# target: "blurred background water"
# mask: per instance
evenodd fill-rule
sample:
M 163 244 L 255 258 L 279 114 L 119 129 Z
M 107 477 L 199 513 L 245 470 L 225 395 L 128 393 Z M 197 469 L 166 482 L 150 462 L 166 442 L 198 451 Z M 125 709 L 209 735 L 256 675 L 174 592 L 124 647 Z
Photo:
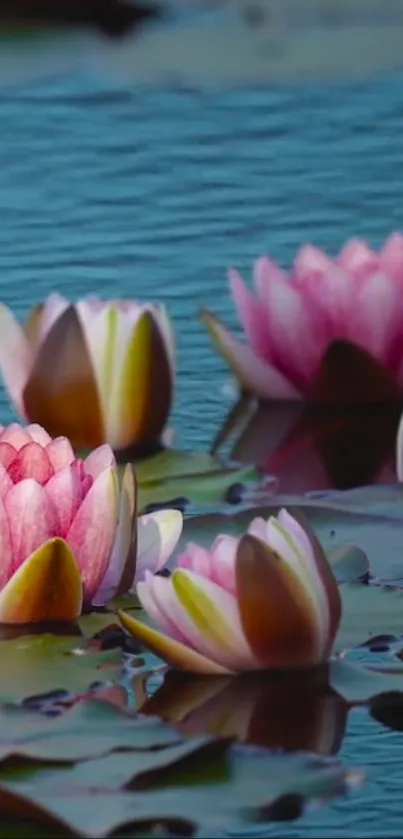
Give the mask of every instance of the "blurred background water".
M 196 316 L 199 303 L 211 307 L 232 327 L 236 322 L 227 290 L 226 269 L 232 265 L 249 275 L 253 259 L 266 251 L 288 267 L 300 243 L 311 241 L 334 253 L 351 235 L 365 236 L 375 247 L 391 230 L 402 228 L 403 150 L 403 75 L 388 76 L 351 85 L 269 87 L 250 90 L 215 91 L 138 89 L 132 92 L 118 85 L 79 77 L 0 93 L 0 297 L 20 315 L 55 288 L 72 297 L 93 291 L 104 295 L 162 299 L 168 304 L 178 335 L 179 368 L 174 420 L 177 445 L 203 450 L 208 446 L 229 406 L 223 391 L 229 373 L 214 352 Z M 401 834 L 402 735 L 375 727 L 364 712 L 355 712 L 341 754 L 350 764 L 367 767 L 369 782 L 363 793 L 320 810 L 294 825 L 272 827 L 269 835 L 334 837 L 342 831 L 355 836 L 397 836 Z M 1 392 L 0 421 L 13 417 L 5 395 Z

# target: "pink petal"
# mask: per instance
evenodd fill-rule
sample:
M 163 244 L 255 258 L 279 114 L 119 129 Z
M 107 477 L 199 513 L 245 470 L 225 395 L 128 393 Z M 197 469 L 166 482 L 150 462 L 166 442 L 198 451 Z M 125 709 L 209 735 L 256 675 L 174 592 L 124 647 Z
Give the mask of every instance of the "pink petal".
M 150 616 L 157 626 L 160 629 L 176 640 L 186 644 L 186 637 L 170 618 L 164 609 L 160 607 L 159 602 L 156 596 L 153 581 L 153 576 L 150 571 L 146 571 L 144 581 L 139 581 L 136 591 L 139 599 L 143 607 Z M 164 589 L 164 584 L 158 591 L 163 598 Z
M 356 304 L 350 313 L 350 338 L 370 352 L 381 361 L 387 365 L 392 363 L 397 367 L 402 340 L 403 305 L 402 290 L 400 286 L 394 282 L 392 278 L 384 274 L 374 273 L 362 284 L 357 297 Z
M 300 249 L 294 261 L 294 268 L 295 274 L 299 277 L 308 278 L 315 278 L 315 282 L 319 282 L 321 277 L 326 276 L 329 271 L 334 267 L 334 263 L 323 250 L 314 246 L 307 244 Z
M 381 269 L 387 274 L 396 282 L 403 285 L 403 235 L 396 232 L 389 236 L 380 252 L 380 259 Z
M 300 390 L 308 385 L 316 371 L 326 343 L 325 326 L 316 306 L 311 301 L 309 297 L 288 281 L 280 281 L 271 278 L 260 291 L 271 342 L 271 355 L 274 365 Z
M 81 505 L 73 521 L 66 539 L 72 550 L 82 575 L 84 591 L 84 599 L 86 603 L 90 603 L 100 586 L 107 569 L 114 541 L 118 520 L 118 490 L 116 476 L 114 470 L 109 469 L 101 473 L 92 486 Z
M 236 554 L 239 540 L 233 536 L 221 535 L 215 539 L 211 549 L 212 557 L 212 572 L 210 579 L 219 586 L 232 594 L 236 592 L 235 566 L 236 560 Z
M 64 539 L 68 532 L 72 522 L 79 508 L 84 496 L 82 484 L 74 466 L 66 466 L 53 474 L 46 486 L 46 491 L 49 497 L 52 501 L 57 512 L 60 525 L 60 534 Z
M 13 487 L 13 483 L 8 473 L 7 468 L 1 461 L 2 451 L 2 447 L 0 443 L 0 498 L 3 498 L 8 491 Z M 3 445 L 8 445 L 7 443 Z M 14 451 L 14 456 L 16 454 Z
M 23 400 L 23 391 L 27 382 L 33 361 L 31 348 L 22 328 L 10 310 L 5 305 L 0 305 L 0 367 L 4 382 L 10 397 L 18 412 L 21 416 L 25 416 Z
M 138 533 L 136 575 L 136 581 L 144 579 L 146 570 L 155 573 L 165 565 L 171 556 L 181 536 L 183 525 L 183 516 L 178 510 L 165 509 L 139 517 L 137 521 Z
M 288 379 L 277 369 L 272 365 L 256 356 L 248 345 L 238 342 L 226 328 L 210 313 L 204 312 L 203 318 L 217 347 L 232 369 L 242 387 L 255 395 L 264 399 L 282 400 L 301 399 L 300 393 Z
M 56 471 L 72 464 L 75 459 L 75 455 L 70 442 L 66 437 L 61 436 L 56 438 L 55 438 L 46 446 L 46 450 L 53 468 Z
M 32 441 L 40 444 L 41 446 L 46 447 L 50 443 L 52 438 L 48 433 L 42 426 L 37 423 L 32 423 L 27 425 L 25 429 L 29 436 Z
M 293 279 L 295 286 L 308 300 L 311 306 L 313 306 L 322 322 L 323 331 L 322 338 L 323 351 L 330 342 L 336 338 L 347 337 L 346 327 L 351 309 L 351 299 L 356 290 L 348 271 L 332 260 L 321 250 L 309 244 L 301 248 L 294 262 L 295 275 Z
M 0 442 L 0 462 L 7 470 L 10 465 L 17 455 L 17 451 L 10 443 L 4 442 Z
M 186 546 L 185 550 L 177 559 L 177 567 L 188 569 L 202 576 L 210 577 L 211 573 L 211 555 L 209 550 L 195 543 L 188 542 Z
M 380 262 L 379 257 L 365 242 L 357 238 L 353 238 L 346 243 L 339 255 L 337 263 L 355 279 L 365 279 L 373 272 L 378 270 Z
M 24 427 L 17 423 L 12 423 L 3 429 L 0 436 L 0 443 L 4 442 L 10 444 L 17 451 L 27 444 L 31 442 L 31 437 L 27 431 L 27 427 Z
M 0 537 L 1 551 L 0 574 L 0 590 L 4 587 L 12 574 L 13 566 L 13 550 L 9 522 L 3 499 L 0 497 Z
M 249 344 L 253 352 L 260 357 L 270 361 L 270 336 L 267 322 L 264 311 L 259 301 L 254 296 L 247 287 L 242 278 L 234 269 L 228 272 L 230 284 L 230 288 L 240 322 L 243 326 Z
M 14 459 L 8 467 L 9 474 L 13 482 L 16 483 L 26 478 L 32 478 L 44 486 L 53 474 L 53 468 L 47 453 L 45 449 L 37 443 L 33 442 L 29 442 L 18 451 Z
M 260 517 L 257 517 L 251 521 L 248 527 L 247 532 L 252 535 L 264 542 L 267 542 L 267 521 Z
M 268 257 L 264 256 L 256 260 L 254 267 L 254 286 L 259 299 L 260 301 L 264 292 L 265 288 L 268 282 L 275 281 L 281 282 L 289 280 L 287 274 L 278 266 L 276 262 Z
M 9 522 L 13 554 L 12 568 L 13 573 L 26 558 L 51 537 L 59 535 L 59 523 L 55 508 L 45 489 L 33 479 L 29 478 L 21 481 L 12 487 L 3 500 Z
M 85 473 L 92 476 L 95 480 L 103 471 L 112 467 L 116 467 L 116 462 L 115 457 L 111 448 L 108 444 L 104 444 L 92 451 L 87 457 L 84 462 Z

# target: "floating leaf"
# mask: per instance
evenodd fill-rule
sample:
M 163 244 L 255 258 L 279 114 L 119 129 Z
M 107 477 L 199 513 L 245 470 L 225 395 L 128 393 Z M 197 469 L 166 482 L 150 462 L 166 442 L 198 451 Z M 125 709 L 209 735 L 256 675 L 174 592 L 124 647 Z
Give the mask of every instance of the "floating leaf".
M 131 788 L 145 785 L 149 776 L 179 766 L 183 769 L 194 769 L 195 758 L 202 761 L 207 757 L 218 758 L 228 747 L 228 741 L 206 736 L 189 738 L 173 744 L 160 743 L 153 730 L 144 719 L 141 723 L 146 733 L 150 734 L 148 747 L 142 742 L 143 747 L 135 751 L 135 746 L 131 745 L 130 750 L 115 752 L 96 759 L 82 760 L 70 767 L 52 767 L 52 780 L 57 784 L 72 788 L 88 785 L 89 778 L 96 787 L 106 787 L 111 790 L 118 790 L 124 787 Z M 45 788 L 49 784 L 50 774 L 49 767 L 42 769 L 35 764 L 30 764 L 26 769 L 0 768 L 0 785 L 2 780 L 11 780 L 15 783 L 25 782 L 32 779 L 38 788 L 43 783 Z M 154 725 L 164 733 L 164 727 L 154 721 Z M 165 729 L 171 734 L 170 729 Z
M 166 824 L 190 831 L 202 826 L 211 831 L 235 829 L 250 822 L 270 818 L 270 807 L 286 796 L 325 798 L 343 792 L 350 774 L 334 760 L 315 757 L 309 754 L 272 754 L 266 750 L 242 746 L 232 748 L 219 754 L 201 756 L 196 749 L 190 766 L 191 757 L 175 765 L 162 766 L 136 787 L 132 782 L 133 763 L 127 762 L 126 783 L 123 771 L 119 771 L 119 781 L 138 791 L 116 789 L 116 775 L 111 781 L 110 762 L 92 761 L 91 774 L 83 773 L 70 784 L 63 781 L 63 770 L 49 776 L 46 782 L 40 774 L 37 784 L 34 776 L 28 781 L 0 780 L 0 806 L 2 813 L 24 815 L 28 818 L 52 823 L 56 829 L 62 827 L 81 837 L 105 837 L 118 828 L 128 824 Z
M 328 552 L 328 558 L 338 582 L 353 582 L 365 577 L 368 575 L 370 567 L 368 558 L 365 552 L 359 546 L 352 544 L 346 544 Z
M 341 592 L 343 608 L 341 624 L 335 645 L 335 650 L 347 650 L 363 644 L 380 635 L 386 635 L 398 636 L 403 634 L 403 590 L 388 587 L 363 585 L 361 582 L 341 585 Z
M 29 696 L 42 694 L 58 689 L 67 689 L 73 692 L 83 692 L 95 681 L 116 679 L 121 671 L 121 650 L 111 650 L 98 652 L 88 649 L 82 639 L 61 637 L 47 633 L 42 635 L 27 636 L 0 642 L 0 701 L 14 701 L 23 699 Z
M 115 749 L 147 749 L 169 745 L 178 741 L 179 735 L 156 718 L 136 718 L 109 703 L 98 700 L 83 701 L 77 703 L 60 716 L 53 718 L 44 717 L 20 707 L 4 706 L 0 710 L 0 759 L 18 755 L 41 761 L 71 762 L 104 754 Z
M 329 685 L 350 704 L 366 703 L 383 694 L 393 692 L 402 693 L 403 702 L 403 667 L 366 668 L 345 661 L 335 660 L 329 664 Z
M 166 450 L 151 457 L 134 463 L 138 480 L 139 506 L 141 511 L 151 507 L 170 504 L 173 500 L 177 506 L 184 508 L 190 503 L 197 504 L 232 504 L 241 502 L 251 490 L 259 490 L 261 479 L 255 466 L 245 466 L 234 463 L 226 463 L 222 460 L 204 453 L 184 452 L 173 450 Z M 265 479 L 264 487 L 270 486 L 270 479 Z

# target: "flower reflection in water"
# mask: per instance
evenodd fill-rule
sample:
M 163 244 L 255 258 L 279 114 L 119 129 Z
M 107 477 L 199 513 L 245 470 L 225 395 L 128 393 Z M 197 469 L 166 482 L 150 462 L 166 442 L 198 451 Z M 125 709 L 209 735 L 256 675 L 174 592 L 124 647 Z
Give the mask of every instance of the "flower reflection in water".
M 310 751 L 324 756 L 336 754 L 340 748 L 345 731 L 349 706 L 327 686 L 326 668 L 307 673 L 259 674 L 230 677 L 209 677 L 197 678 L 173 671 L 168 672 L 162 685 L 141 707 L 141 713 L 160 716 L 166 721 L 177 726 L 186 736 L 205 733 L 234 738 L 246 743 L 290 751 Z
M 330 348 L 315 383 L 309 400 L 305 402 L 259 403 L 244 394 L 230 411 L 212 444 L 212 452 L 216 453 L 229 445 L 231 457 L 237 461 L 257 464 L 262 470 L 278 477 L 278 491 L 294 493 L 328 489 L 347 489 L 373 483 L 381 484 L 394 483 L 396 479 L 395 462 L 396 435 L 402 410 L 402 399 L 387 371 L 358 348 L 340 341 Z M 360 404 L 351 398 L 361 390 L 372 397 Z

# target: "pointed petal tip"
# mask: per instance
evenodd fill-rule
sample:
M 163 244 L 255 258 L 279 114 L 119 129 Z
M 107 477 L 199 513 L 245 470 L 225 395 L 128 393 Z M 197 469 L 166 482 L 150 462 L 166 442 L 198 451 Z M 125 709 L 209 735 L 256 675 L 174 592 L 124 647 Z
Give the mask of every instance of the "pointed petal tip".
M 154 653 L 175 668 L 201 675 L 230 675 L 230 671 L 220 665 L 181 643 L 146 625 L 119 609 L 117 614 L 124 628 Z
M 135 583 L 144 578 L 146 571 L 156 572 L 165 566 L 175 549 L 182 533 L 183 525 L 183 514 L 177 509 L 164 509 L 139 517 L 137 525 L 137 562 Z
M 82 607 L 83 591 L 80 573 L 74 556 L 66 542 L 60 536 L 46 541 L 21 565 L 0 593 L 0 624 L 25 624 L 49 621 L 73 621 L 80 615 Z

